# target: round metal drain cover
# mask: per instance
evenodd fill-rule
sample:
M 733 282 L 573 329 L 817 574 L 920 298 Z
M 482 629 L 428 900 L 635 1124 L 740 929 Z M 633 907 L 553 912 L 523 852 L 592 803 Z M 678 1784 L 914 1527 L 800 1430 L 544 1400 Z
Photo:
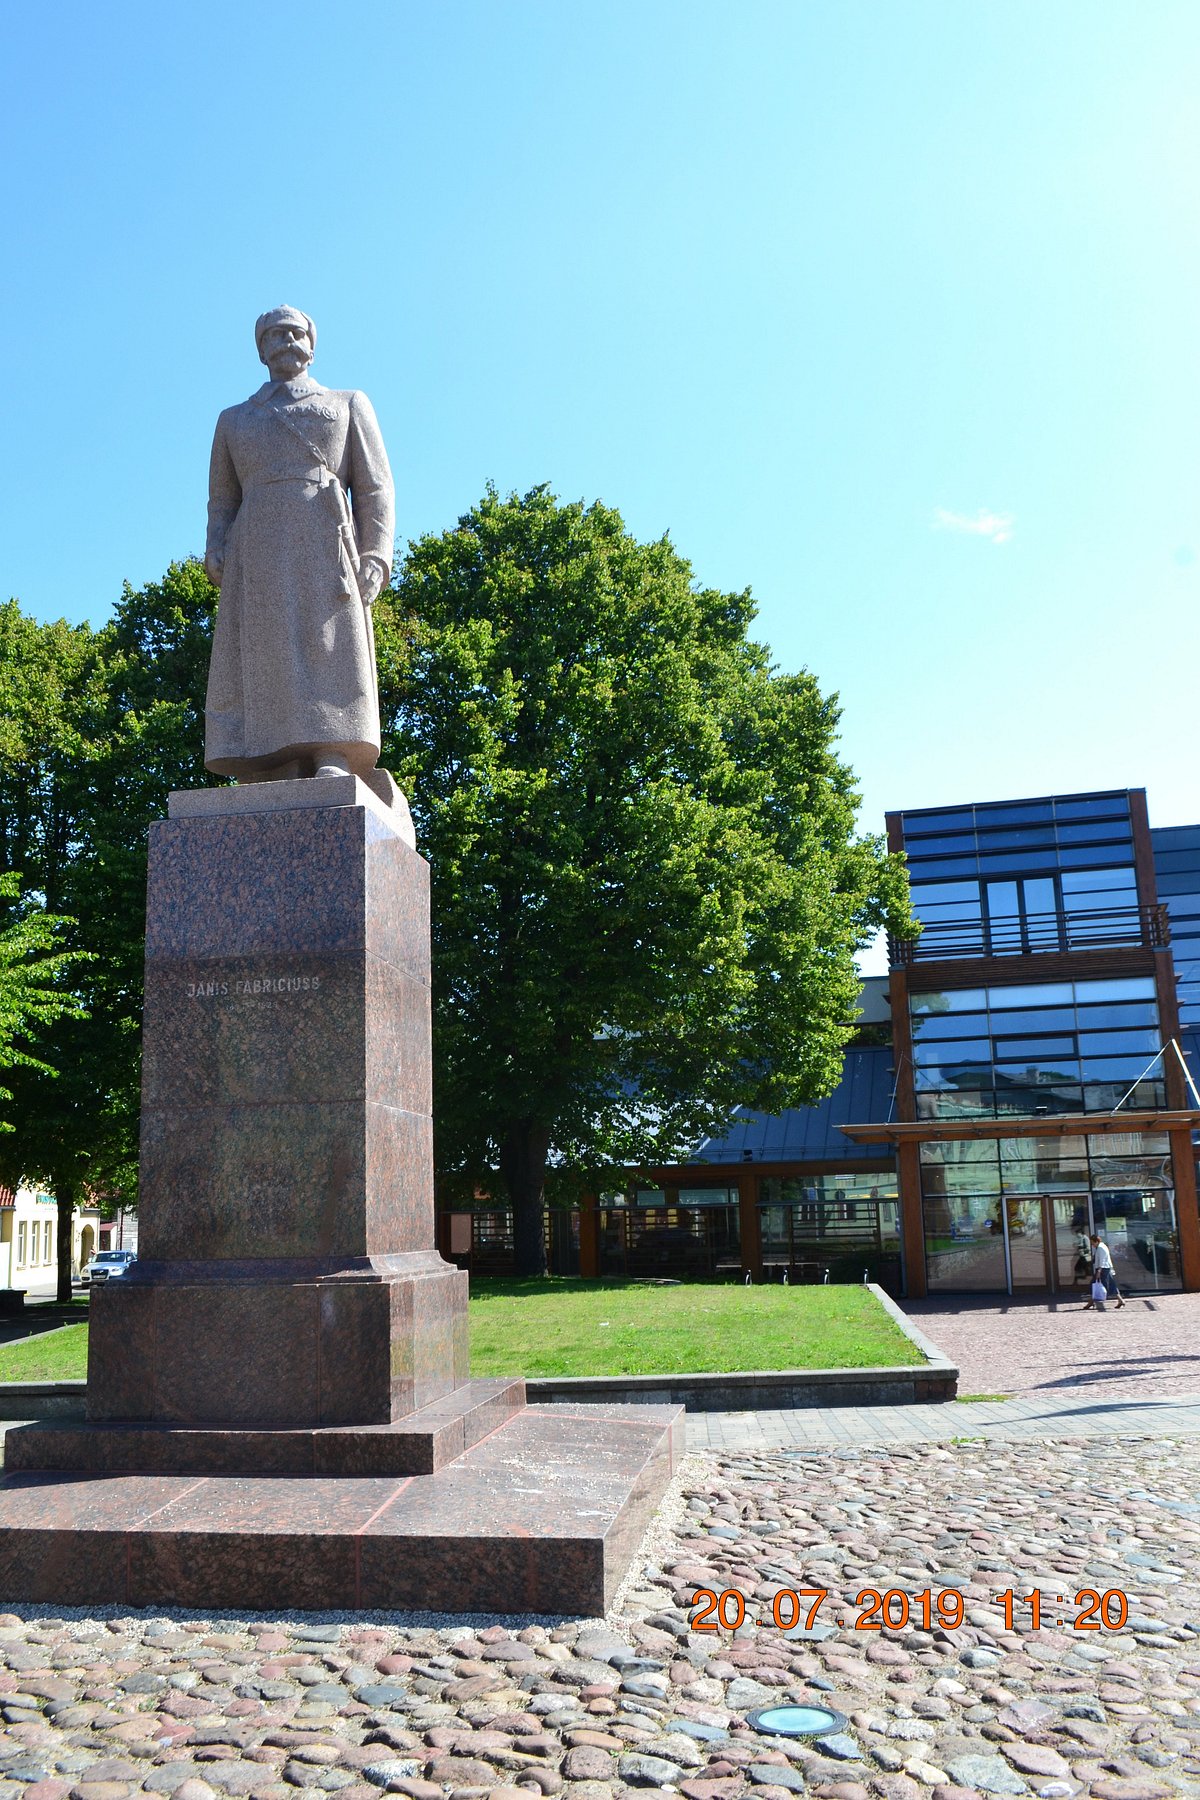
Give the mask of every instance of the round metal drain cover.
M 758 1710 L 747 1715 L 747 1721 L 755 1730 L 772 1735 L 801 1736 L 821 1736 L 843 1731 L 848 1723 L 847 1717 L 834 1709 L 816 1705 L 803 1705 L 791 1704 Z

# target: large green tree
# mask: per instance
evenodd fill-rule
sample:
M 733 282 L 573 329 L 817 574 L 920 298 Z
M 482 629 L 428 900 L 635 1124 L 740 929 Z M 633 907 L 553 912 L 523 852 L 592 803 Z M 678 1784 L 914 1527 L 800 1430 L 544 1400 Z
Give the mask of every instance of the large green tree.
M 136 1193 L 140 1028 L 143 958 L 146 833 L 150 819 L 164 816 L 169 789 L 194 784 L 201 764 L 203 675 L 215 596 L 197 563 L 174 565 L 163 581 L 136 592 L 127 587 L 112 622 L 102 629 L 32 621 L 11 601 L 0 613 L 0 870 L 22 872 L 25 894 L 55 915 L 67 915 L 62 948 L 86 955 L 70 972 L 73 1009 L 39 1019 L 27 1042 L 30 1059 L 7 1070 L 9 1132 L 0 1140 L 0 1172 L 6 1180 L 42 1179 L 58 1199 L 58 1277 L 60 1297 L 70 1297 L 72 1213 L 85 1197 L 130 1200 Z M 0 895 L 0 916 L 19 923 L 21 902 Z
M 563 1165 L 580 1174 L 677 1155 L 742 1104 L 772 1109 L 813 1102 L 836 1084 L 858 989 L 853 954 L 880 924 L 909 930 L 903 870 L 875 838 L 855 835 L 856 787 L 834 744 L 839 710 L 808 674 L 780 675 L 750 636 L 751 597 L 701 589 L 671 542 L 636 543 L 611 507 L 560 503 L 545 487 L 518 498 L 489 493 L 454 529 L 414 543 L 378 616 L 387 761 L 408 793 L 433 871 L 436 1121 L 439 1173 L 467 1185 L 502 1177 L 514 1206 L 518 1269 L 531 1274 L 544 1268 L 541 1219 L 548 1166 Z
M 37 1069 L 52 1078 L 57 1072 L 22 1046 L 64 1016 L 78 1017 L 82 1009 L 69 984 L 81 955 L 60 949 L 61 934 L 73 921 L 47 914 L 44 909 L 36 906 L 13 915 L 0 928 L 0 1072 L 18 1067 Z M 0 905 L 17 907 L 20 900 L 20 876 L 16 872 L 0 873 Z M 12 1123 L 3 1116 L 4 1103 L 12 1100 L 12 1091 L 0 1085 L 0 1132 L 13 1130 Z

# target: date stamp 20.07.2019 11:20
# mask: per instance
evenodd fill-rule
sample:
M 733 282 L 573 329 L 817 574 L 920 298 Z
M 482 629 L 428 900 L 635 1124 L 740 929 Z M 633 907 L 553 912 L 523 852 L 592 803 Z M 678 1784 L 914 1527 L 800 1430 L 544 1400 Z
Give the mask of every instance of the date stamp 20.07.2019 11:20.
M 913 1624 L 924 1630 L 957 1630 L 966 1620 L 966 1600 L 958 1588 L 920 1590 L 910 1595 L 899 1589 L 864 1588 L 855 1596 L 852 1618 L 844 1610 L 833 1613 L 831 1623 L 859 1631 L 902 1630 Z M 1002 1610 L 1006 1633 L 1016 1630 L 1018 1609 L 1027 1609 L 1027 1629 L 1038 1631 L 1045 1626 L 1076 1631 L 1123 1630 L 1129 1615 L 1128 1596 L 1121 1590 L 1082 1589 L 1072 1596 L 1043 1594 L 1038 1588 L 1020 1596 L 1011 1588 L 997 1592 L 994 1603 Z M 735 1632 L 744 1626 L 773 1626 L 786 1633 L 800 1626 L 811 1632 L 830 1595 L 826 1588 L 779 1589 L 771 1599 L 769 1615 L 753 1618 L 747 1612 L 745 1596 L 737 1589 L 695 1589 L 691 1605 L 690 1630 L 704 1632 Z M 1072 1611 L 1050 1611 L 1070 1606 Z

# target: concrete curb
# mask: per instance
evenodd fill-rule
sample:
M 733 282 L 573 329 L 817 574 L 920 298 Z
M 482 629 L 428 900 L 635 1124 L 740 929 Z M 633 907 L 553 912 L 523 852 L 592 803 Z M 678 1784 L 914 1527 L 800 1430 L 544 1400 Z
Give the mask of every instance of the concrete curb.
M 924 1365 L 604 1377 L 565 1377 L 526 1380 L 529 1402 L 675 1403 L 695 1412 L 746 1412 L 838 1406 L 897 1405 L 955 1400 L 959 1369 L 921 1332 L 879 1285 L 866 1284 L 888 1315 L 924 1357 Z M 82 1379 L 51 1382 L 0 1382 L 0 1421 L 83 1418 L 87 1383 Z
M 33 1382 L 0 1382 L 0 1421 L 29 1421 L 41 1419 L 64 1419 L 83 1418 L 85 1410 L 86 1380 L 64 1380 Z

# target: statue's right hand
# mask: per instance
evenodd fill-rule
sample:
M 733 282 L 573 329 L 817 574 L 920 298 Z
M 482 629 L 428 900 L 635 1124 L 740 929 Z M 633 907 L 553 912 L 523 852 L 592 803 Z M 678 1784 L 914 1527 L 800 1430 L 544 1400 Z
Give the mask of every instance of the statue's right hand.
M 210 553 L 206 555 L 204 565 L 207 576 L 213 586 L 219 589 L 221 587 L 224 563 L 222 558 L 218 558 Z

